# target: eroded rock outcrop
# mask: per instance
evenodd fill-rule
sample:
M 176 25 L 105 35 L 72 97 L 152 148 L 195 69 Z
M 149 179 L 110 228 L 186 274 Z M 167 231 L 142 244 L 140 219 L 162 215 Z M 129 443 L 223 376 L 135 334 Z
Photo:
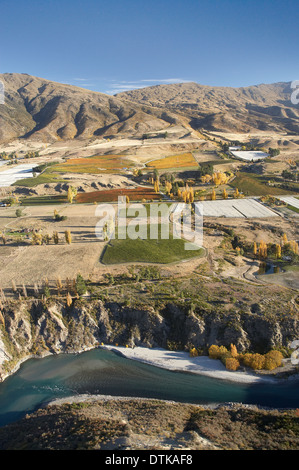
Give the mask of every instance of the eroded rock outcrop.
M 240 352 L 249 351 L 265 352 L 274 347 L 286 346 L 299 337 L 299 322 L 296 317 L 286 317 L 281 319 L 269 318 L 262 313 L 247 312 L 223 315 L 202 311 L 186 311 L 181 307 L 174 304 L 168 304 L 160 311 L 150 306 L 142 309 L 132 308 L 116 303 L 104 303 L 99 300 L 78 300 L 69 308 L 62 302 L 55 301 L 27 300 L 12 302 L 2 310 L 4 322 L 1 326 L 0 337 L 2 346 L 1 363 L 1 371 L 2 377 L 11 371 L 19 361 L 33 355 L 43 355 L 64 352 L 77 352 L 94 347 L 100 343 L 134 346 L 157 347 L 188 350 L 192 347 L 201 348 L 205 353 L 211 344 L 215 344 L 229 346 L 232 342 Z

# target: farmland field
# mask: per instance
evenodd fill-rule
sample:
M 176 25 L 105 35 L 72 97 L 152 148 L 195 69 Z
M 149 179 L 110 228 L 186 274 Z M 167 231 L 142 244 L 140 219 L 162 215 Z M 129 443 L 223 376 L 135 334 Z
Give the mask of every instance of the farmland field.
M 68 203 L 67 195 L 63 195 L 47 196 L 26 197 L 21 199 L 21 205 L 26 206 L 40 205 L 59 204 Z
M 235 178 L 230 182 L 230 186 L 237 188 L 246 195 L 251 196 L 277 195 L 284 195 L 291 192 L 284 189 L 278 187 L 270 186 L 266 185 L 268 178 L 265 176 L 259 176 L 252 173 L 238 172 Z
M 131 239 L 120 240 L 116 239 L 109 242 L 104 251 L 101 259 L 102 263 L 108 265 L 112 264 L 141 262 L 162 264 L 166 264 L 192 258 L 198 257 L 204 254 L 203 248 L 195 250 L 185 250 L 185 241 L 182 239 L 173 239 L 170 233 L 170 239 L 141 239 L 139 238 L 135 240 Z
M 197 167 L 198 165 L 191 152 L 178 155 L 170 156 L 157 160 L 151 161 L 146 164 L 147 168 L 159 169 L 182 168 Z
M 101 156 L 97 156 L 84 158 L 73 158 L 68 160 L 64 163 L 56 165 L 51 168 L 51 172 L 64 173 L 76 173 L 80 174 L 83 173 L 94 174 L 113 173 L 121 171 L 131 167 L 132 163 L 126 156 L 118 155 L 105 155 Z
M 50 173 L 46 172 L 49 170 L 46 170 L 46 171 L 40 174 L 35 177 L 31 177 L 22 179 L 12 184 L 14 185 L 11 186 L 22 186 L 30 188 L 34 187 L 40 184 L 61 183 L 66 181 L 58 176 L 60 175 L 54 173 Z
M 83 203 L 106 202 L 116 202 L 119 196 L 128 196 L 131 201 L 138 201 L 147 200 L 145 201 L 154 200 L 160 200 L 161 195 L 156 193 L 152 188 L 134 188 L 132 189 L 117 189 L 96 191 L 84 193 L 79 193 L 76 198 L 76 203 Z

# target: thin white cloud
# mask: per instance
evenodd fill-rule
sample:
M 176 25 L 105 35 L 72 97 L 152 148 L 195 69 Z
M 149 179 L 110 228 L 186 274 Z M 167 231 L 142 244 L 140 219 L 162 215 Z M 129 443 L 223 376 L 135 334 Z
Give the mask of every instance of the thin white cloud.
M 136 89 L 144 88 L 144 85 L 139 85 L 130 86 L 126 85 L 122 86 L 121 85 L 117 85 L 113 88 L 109 89 L 104 92 L 108 94 L 114 94 L 112 95 L 119 93 Z
M 168 84 L 187 83 L 191 81 L 189 80 L 178 78 L 167 78 L 165 79 L 143 79 L 136 81 L 119 81 L 112 84 L 110 89 L 106 90 L 106 94 L 115 94 L 131 90 L 144 88 L 149 84 L 157 85 L 162 84 Z
M 120 84 L 129 84 L 134 85 L 132 84 L 147 83 L 187 83 L 191 81 L 189 80 L 188 80 L 180 78 L 169 78 L 165 79 L 143 79 L 135 81 L 114 81 Z
M 169 83 L 187 83 L 191 81 L 189 80 L 178 78 L 169 78 L 167 79 L 144 79 L 139 81 L 142 82 L 152 82 Z

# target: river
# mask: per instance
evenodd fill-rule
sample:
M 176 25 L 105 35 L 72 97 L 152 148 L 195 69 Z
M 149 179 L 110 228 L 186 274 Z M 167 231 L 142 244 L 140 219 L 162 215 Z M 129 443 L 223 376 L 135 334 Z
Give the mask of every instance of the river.
M 210 404 L 233 402 L 280 408 L 299 408 L 299 383 L 295 380 L 276 384 L 270 383 L 241 384 L 188 373 L 169 371 L 125 358 L 110 351 L 99 349 L 94 349 L 80 354 L 62 354 L 39 359 L 31 359 L 22 364 L 19 370 L 0 384 L 0 425 L 4 425 L 20 418 L 37 408 L 43 403 L 57 398 L 86 393 L 119 396 L 165 399 L 187 403 Z

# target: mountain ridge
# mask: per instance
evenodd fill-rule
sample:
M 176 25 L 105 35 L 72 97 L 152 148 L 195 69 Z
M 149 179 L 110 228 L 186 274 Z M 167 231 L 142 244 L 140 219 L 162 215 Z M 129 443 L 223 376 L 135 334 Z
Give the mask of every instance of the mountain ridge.
M 292 90 L 289 82 L 280 82 L 268 85 L 264 84 L 238 88 L 228 87 L 214 87 L 206 85 L 201 85 L 193 82 L 179 84 L 161 85 L 123 92 L 115 96 L 121 99 L 127 99 L 131 102 L 142 103 L 155 107 L 163 107 L 176 113 L 180 112 L 187 113 L 191 119 L 191 125 L 196 129 L 204 128 L 213 131 L 226 131 L 230 132 L 234 129 L 238 132 L 250 132 L 254 130 L 270 130 L 280 132 L 299 132 L 299 109 L 291 103 L 291 96 Z
M 291 91 L 290 82 L 280 82 L 272 84 L 263 84 L 246 87 L 214 87 L 193 82 L 157 85 L 110 95 L 71 85 L 51 81 L 26 74 L 12 73 L 0 74 L 0 79 L 5 85 L 5 103 L 0 106 L 0 144 L 20 138 L 46 142 L 65 141 L 75 139 L 88 139 L 96 137 L 123 137 L 134 136 L 140 138 L 145 133 L 166 129 L 173 123 L 198 130 L 244 133 L 258 131 L 271 131 L 281 133 L 299 133 L 299 109 L 291 103 Z
M 95 136 L 107 136 L 120 134 L 124 135 L 141 134 L 150 130 L 158 130 L 170 124 L 161 117 L 161 111 L 145 113 L 139 105 L 124 103 L 116 97 L 70 85 L 62 84 L 23 74 L 1 74 L 0 79 L 4 83 L 5 91 L 5 104 L 0 107 L 0 142 L 4 142 L 19 138 L 32 138 L 43 141 L 67 140 L 77 138 L 89 138 Z

